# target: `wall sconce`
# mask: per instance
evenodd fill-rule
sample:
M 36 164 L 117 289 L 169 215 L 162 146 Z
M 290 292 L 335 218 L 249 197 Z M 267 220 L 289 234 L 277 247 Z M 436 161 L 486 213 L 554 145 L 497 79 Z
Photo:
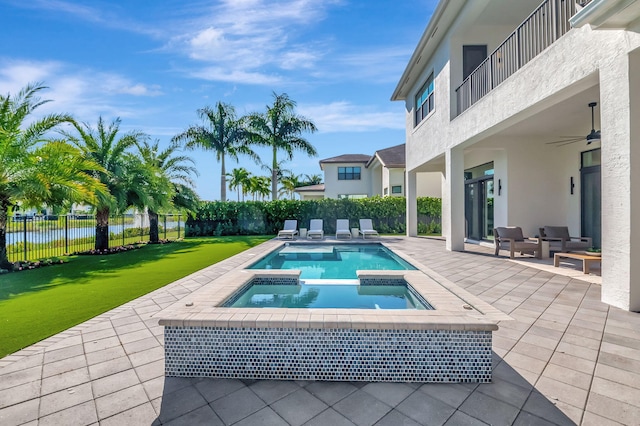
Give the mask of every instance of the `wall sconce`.
M 501 194 L 502 187 L 501 184 L 501 179 L 498 179 L 498 196 L 502 195 Z
M 574 179 L 572 175 L 570 178 L 570 194 L 573 195 L 574 193 L 574 186 L 575 188 Z

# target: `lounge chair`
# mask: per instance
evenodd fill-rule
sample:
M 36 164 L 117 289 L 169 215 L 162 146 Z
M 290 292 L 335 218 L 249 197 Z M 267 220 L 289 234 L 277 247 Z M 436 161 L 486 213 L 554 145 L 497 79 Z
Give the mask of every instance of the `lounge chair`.
M 573 237 L 569 236 L 568 226 L 545 226 L 539 229 L 541 237 L 543 241 L 549 241 L 550 251 L 559 252 L 583 251 L 592 247 L 592 238 L 588 237 Z
M 297 220 L 285 220 L 283 229 L 278 232 L 278 238 L 285 239 L 292 239 L 295 237 L 294 236 L 298 234 L 297 227 Z
M 322 240 L 324 238 L 323 225 L 323 219 L 310 219 L 310 226 L 307 232 L 307 239 L 318 239 Z
M 521 253 L 519 254 L 529 253 L 536 256 L 540 260 L 542 255 L 541 248 L 541 239 L 532 239 L 523 236 L 523 233 L 521 227 L 499 227 L 494 229 L 495 255 L 498 256 L 500 250 L 509 250 L 511 259 L 513 259 L 516 251 Z
M 352 235 L 351 232 L 349 228 L 349 220 L 347 219 L 337 219 L 336 226 L 336 239 L 341 239 L 341 236 L 346 238 L 344 239 L 352 239 Z
M 363 239 L 367 239 L 367 237 L 379 237 L 379 233 L 373 228 L 371 219 L 361 219 L 359 220 L 360 226 L 360 228 L 359 232 L 362 236 Z

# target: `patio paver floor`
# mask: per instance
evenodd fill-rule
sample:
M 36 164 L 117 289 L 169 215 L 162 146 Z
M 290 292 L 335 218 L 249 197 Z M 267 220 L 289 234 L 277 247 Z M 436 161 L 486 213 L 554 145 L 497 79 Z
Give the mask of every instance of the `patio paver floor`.
M 162 328 L 151 315 L 247 260 L 237 255 L 0 360 L 0 425 L 71 424 L 133 425 L 144 424 L 194 425 L 203 423 L 215 425 L 389 425 L 578 424 L 589 425 L 640 424 L 640 314 L 627 312 L 601 303 L 598 276 L 586 276 L 564 267 L 559 270 L 538 265 L 534 259 L 519 258 L 515 261 L 493 256 L 490 248 L 468 244 L 465 252 L 446 252 L 443 241 L 426 238 L 383 237 L 385 244 L 404 252 L 515 319 L 502 322 L 494 337 L 494 381 L 490 384 L 379 384 L 352 382 L 290 382 L 192 378 L 165 378 Z M 257 247 L 245 253 L 258 255 L 261 249 Z

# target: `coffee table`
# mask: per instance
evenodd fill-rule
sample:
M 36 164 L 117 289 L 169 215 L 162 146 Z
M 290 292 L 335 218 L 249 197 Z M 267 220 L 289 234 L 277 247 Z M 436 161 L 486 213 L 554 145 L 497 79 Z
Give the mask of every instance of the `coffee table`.
M 561 258 L 567 258 L 580 260 L 582 261 L 583 271 L 584 274 L 588 274 L 590 271 L 590 267 L 592 263 L 601 263 L 601 256 L 596 256 L 578 253 L 554 253 L 554 267 L 558 267 Z

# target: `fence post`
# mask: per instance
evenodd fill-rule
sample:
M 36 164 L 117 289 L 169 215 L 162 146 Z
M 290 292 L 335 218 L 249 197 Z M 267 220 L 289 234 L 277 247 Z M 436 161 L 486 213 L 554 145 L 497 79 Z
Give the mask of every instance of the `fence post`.
M 65 238 L 65 253 L 69 253 L 69 249 L 68 232 L 69 228 L 68 227 L 68 219 L 69 219 L 68 215 L 65 215 L 65 234 L 64 232 Z
M 23 242 L 24 250 L 23 248 L 24 259 L 26 262 L 27 258 L 27 226 L 26 228 L 27 222 L 27 218 L 25 214 L 23 217 Z
M 121 217 L 122 229 L 122 244 L 124 247 L 125 243 L 125 226 L 124 215 L 123 213 Z
M 163 217 L 164 229 L 164 238 L 166 241 L 167 237 L 167 216 L 166 213 Z
M 177 239 L 181 238 L 180 237 L 180 225 L 181 215 L 178 215 L 178 234 Z

